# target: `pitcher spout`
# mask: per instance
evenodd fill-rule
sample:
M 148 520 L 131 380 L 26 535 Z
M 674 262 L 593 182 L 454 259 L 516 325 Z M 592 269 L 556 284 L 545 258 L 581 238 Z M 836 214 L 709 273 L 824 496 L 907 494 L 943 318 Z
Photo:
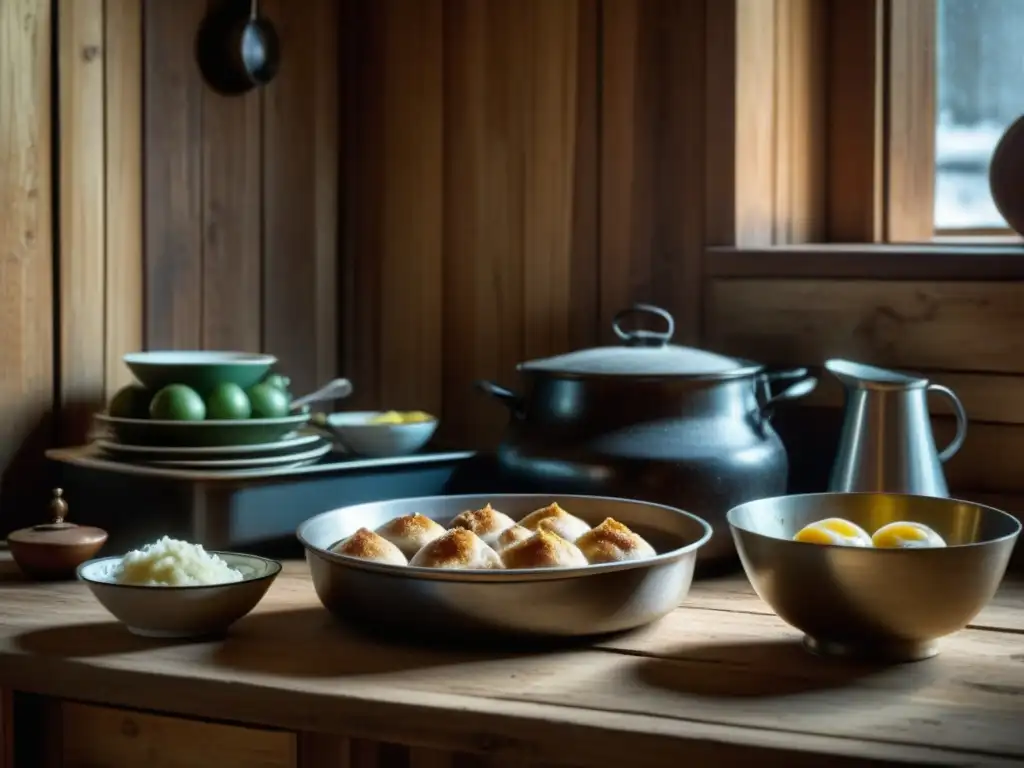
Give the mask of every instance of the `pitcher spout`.
M 833 375 L 845 386 L 849 388 L 901 389 L 922 388 L 928 386 L 928 379 L 878 367 L 842 359 L 829 359 L 824 364 L 825 369 Z

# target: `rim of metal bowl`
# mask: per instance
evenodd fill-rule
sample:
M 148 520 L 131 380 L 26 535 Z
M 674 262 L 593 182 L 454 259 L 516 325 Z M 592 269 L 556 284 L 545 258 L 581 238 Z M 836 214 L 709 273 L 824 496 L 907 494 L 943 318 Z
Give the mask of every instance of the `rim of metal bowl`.
M 1010 520 L 1015 525 L 1015 530 L 1003 536 L 982 541 L 959 544 L 949 544 L 944 547 L 896 548 L 859 547 L 857 551 L 873 552 L 880 556 L 888 556 L 892 553 L 909 552 L 922 553 L 980 546 L 1014 539 L 1018 537 L 1024 527 L 1019 519 L 1006 511 L 970 500 L 951 497 L 932 497 L 915 494 L 888 492 L 820 492 L 818 493 L 790 494 L 753 500 L 737 505 L 728 511 L 726 519 L 730 529 L 738 530 L 747 535 L 764 539 L 788 542 L 795 545 L 808 546 L 829 549 L 846 550 L 851 548 L 838 544 L 822 544 L 796 541 L 790 538 L 783 538 L 754 531 L 737 524 L 734 520 L 733 513 L 744 507 L 755 504 L 775 502 L 780 500 L 805 498 L 820 499 L 837 496 L 854 497 L 880 496 L 919 499 L 968 505 L 993 512 Z
M 667 505 L 639 500 L 579 494 L 497 494 L 483 494 L 437 495 L 392 500 L 413 503 L 424 503 L 441 499 L 450 500 L 490 498 L 497 503 L 504 499 L 543 498 L 563 500 L 598 501 L 611 501 L 663 509 L 667 512 L 686 517 L 698 524 L 704 533 L 699 539 L 684 546 L 642 560 L 590 565 L 574 568 L 492 569 L 442 569 L 408 565 L 399 566 L 369 561 L 330 551 L 314 545 L 305 537 L 304 530 L 323 517 L 334 514 L 340 509 L 348 509 L 364 505 L 353 505 L 323 512 L 303 522 L 296 531 L 296 535 L 305 550 L 326 561 L 357 569 L 385 574 L 396 577 L 440 581 L 471 582 L 497 582 L 506 583 L 572 579 L 619 571 L 641 569 L 677 561 L 706 544 L 712 536 L 712 526 L 695 514 Z M 366 501 L 366 505 L 383 503 Z
M 83 582 L 121 588 L 168 591 L 220 589 L 221 588 L 273 579 L 279 575 L 283 567 L 280 561 L 251 554 L 220 550 L 206 550 L 209 554 L 218 555 L 227 555 L 238 558 L 260 561 L 269 565 L 269 572 L 253 577 L 245 577 L 240 581 L 201 585 L 153 585 L 127 584 L 91 578 L 84 576 L 82 571 L 89 566 L 107 561 L 121 560 L 123 555 L 106 556 L 89 560 L 79 565 L 76 569 L 76 577 Z

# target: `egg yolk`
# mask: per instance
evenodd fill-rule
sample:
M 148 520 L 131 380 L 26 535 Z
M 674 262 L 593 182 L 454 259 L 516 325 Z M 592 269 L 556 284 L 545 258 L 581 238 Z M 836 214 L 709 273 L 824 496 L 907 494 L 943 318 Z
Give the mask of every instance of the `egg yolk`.
M 898 521 L 886 525 L 878 529 L 872 537 L 872 544 L 878 548 L 910 548 L 945 547 L 946 543 L 939 534 L 924 524 L 913 522 Z
M 796 533 L 794 540 L 800 542 L 817 544 L 862 547 L 871 547 L 871 537 L 861 528 L 852 522 L 839 518 L 829 518 L 809 524 Z

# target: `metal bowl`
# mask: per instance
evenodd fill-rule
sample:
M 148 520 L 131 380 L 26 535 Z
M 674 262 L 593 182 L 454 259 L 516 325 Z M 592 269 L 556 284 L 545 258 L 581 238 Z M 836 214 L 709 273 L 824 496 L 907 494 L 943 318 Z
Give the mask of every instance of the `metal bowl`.
M 805 647 L 825 655 L 852 655 L 894 661 L 909 661 L 931 657 L 938 652 L 937 640 L 966 626 L 991 599 L 1002 579 L 1022 525 L 1011 515 L 990 507 L 954 499 L 883 493 L 823 493 L 762 499 L 732 508 L 727 517 L 744 569 L 755 591 L 783 620 L 805 633 Z M 884 524 L 900 520 L 924 523 L 940 534 L 948 544 L 947 548 L 882 549 L 810 544 L 791 540 L 802 526 L 829 517 L 845 518 L 872 533 Z
M 650 623 L 677 607 L 689 592 L 698 550 L 711 538 L 711 526 L 694 515 L 658 504 L 600 497 L 519 494 L 426 497 L 369 503 L 337 509 L 311 518 L 299 527 L 297 536 L 305 548 L 315 589 L 323 605 L 336 615 L 372 625 L 419 635 L 491 635 L 549 637 L 581 637 L 621 631 Z M 379 564 L 331 552 L 329 548 L 361 527 L 374 529 L 393 518 L 417 512 L 445 525 L 461 510 L 481 508 L 488 503 L 517 520 L 534 510 L 555 502 L 593 526 L 610 516 L 642 535 L 660 554 L 644 561 L 595 565 L 583 568 L 503 570 L 451 570 Z

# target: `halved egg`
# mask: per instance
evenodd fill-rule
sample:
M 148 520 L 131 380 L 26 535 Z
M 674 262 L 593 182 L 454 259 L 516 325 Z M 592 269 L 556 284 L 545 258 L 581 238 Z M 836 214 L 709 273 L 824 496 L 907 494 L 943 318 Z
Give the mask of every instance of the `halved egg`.
M 902 521 L 898 521 L 887 524 L 878 529 L 872 537 L 872 544 L 878 548 L 914 548 L 945 547 L 946 543 L 941 536 L 929 527 L 921 523 Z
M 828 518 L 807 525 L 797 532 L 794 537 L 794 541 L 817 544 L 859 547 L 870 547 L 872 543 L 871 536 L 859 526 L 847 520 L 840 518 Z

